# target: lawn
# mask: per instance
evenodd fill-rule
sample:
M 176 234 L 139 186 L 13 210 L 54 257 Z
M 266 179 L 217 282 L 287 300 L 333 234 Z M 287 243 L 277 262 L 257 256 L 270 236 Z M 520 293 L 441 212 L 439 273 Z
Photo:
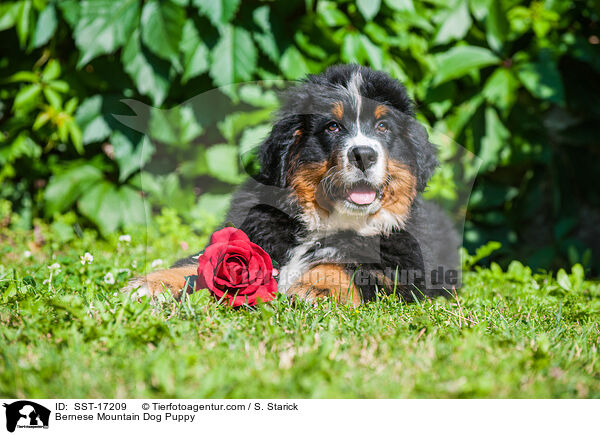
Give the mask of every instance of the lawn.
M 189 236 L 188 229 L 165 216 L 158 219 L 159 229 L 127 232 L 130 237 L 111 236 L 108 240 L 98 240 L 93 232 L 83 231 L 74 237 L 67 229 L 40 224 L 35 232 L 0 229 L 0 396 L 19 398 L 175 397 L 182 398 L 437 398 L 505 397 L 522 398 L 600 398 L 600 284 L 582 280 L 580 267 L 567 274 L 536 274 L 516 261 L 504 272 L 498 265 L 466 271 L 463 286 L 456 297 L 408 304 L 387 297 L 355 309 L 330 301 L 292 306 L 282 297 L 256 310 L 235 310 L 216 305 L 204 290 L 179 303 L 167 299 L 153 305 L 147 300 L 135 301 L 117 291 L 132 274 L 161 267 L 203 243 L 207 235 Z

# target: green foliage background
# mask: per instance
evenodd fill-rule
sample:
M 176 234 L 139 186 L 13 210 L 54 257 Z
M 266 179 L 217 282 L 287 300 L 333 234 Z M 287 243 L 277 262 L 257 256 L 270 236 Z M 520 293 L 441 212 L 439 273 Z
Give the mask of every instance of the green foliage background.
M 30 229 L 38 219 L 51 220 L 54 232 L 65 241 L 77 236 L 80 227 L 95 226 L 105 235 L 145 221 L 148 208 L 177 214 L 201 232 L 209 232 L 219 220 L 233 189 L 256 164 L 245 150 L 267 131 L 270 114 L 277 104 L 272 90 L 250 85 L 220 90 L 225 106 L 207 108 L 218 131 L 217 137 L 207 131 L 206 111 L 180 103 L 216 87 L 247 81 L 275 79 L 293 80 L 336 63 L 355 62 L 385 71 L 404 82 L 418 104 L 419 120 L 480 156 L 483 161 L 468 208 L 464 244 L 471 249 L 493 239 L 503 243 L 497 259 L 519 258 L 534 267 L 551 268 L 580 262 L 596 273 L 600 262 L 591 252 L 600 249 L 600 200 L 596 183 L 600 113 L 599 3 L 595 1 L 455 0 L 266 1 L 214 0 L 22 0 L 0 2 L 0 218 L 1 224 Z M 152 142 L 116 121 L 112 114 L 131 114 L 121 98 L 138 100 L 169 111 L 153 111 L 147 129 Z M 454 194 L 453 154 L 441 156 L 448 163 L 437 172 L 428 195 L 451 199 Z M 159 152 L 156 143 L 182 162 L 150 178 L 139 169 Z M 207 189 L 193 193 L 200 180 Z M 147 202 L 139 193 L 143 182 Z

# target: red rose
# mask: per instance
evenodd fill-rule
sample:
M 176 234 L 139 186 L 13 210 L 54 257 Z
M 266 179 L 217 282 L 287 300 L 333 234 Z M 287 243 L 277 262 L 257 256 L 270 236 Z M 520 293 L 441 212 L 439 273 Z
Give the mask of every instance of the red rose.
M 244 305 L 255 305 L 259 299 L 264 302 L 274 299 L 277 289 L 277 284 L 273 276 L 273 268 L 270 256 L 260 247 L 250 241 L 248 237 L 243 231 L 231 227 L 227 227 L 212 234 L 209 245 L 199 259 L 197 288 L 207 288 L 219 299 L 234 307 Z

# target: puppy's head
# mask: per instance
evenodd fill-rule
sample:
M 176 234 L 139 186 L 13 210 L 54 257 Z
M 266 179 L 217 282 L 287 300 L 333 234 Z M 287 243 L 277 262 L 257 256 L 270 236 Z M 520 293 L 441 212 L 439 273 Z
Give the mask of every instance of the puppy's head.
M 306 214 L 328 215 L 333 213 L 348 218 L 364 217 L 372 221 L 380 220 L 384 228 L 402 227 L 407 217 L 416 194 L 424 189 L 437 163 L 434 147 L 429 143 L 425 129 L 414 120 L 411 101 L 400 83 L 383 73 L 354 65 L 330 67 L 324 74 L 310 77 L 286 94 L 280 118 L 260 150 L 262 182 L 291 189 L 294 198 Z

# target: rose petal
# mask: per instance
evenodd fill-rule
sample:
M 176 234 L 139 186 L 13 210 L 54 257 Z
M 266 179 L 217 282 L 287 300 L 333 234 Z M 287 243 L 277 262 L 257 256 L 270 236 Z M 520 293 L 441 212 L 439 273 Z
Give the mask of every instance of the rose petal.
M 232 227 L 226 227 L 216 232 L 211 236 L 210 244 L 219 243 L 224 243 L 228 244 L 232 241 L 242 241 L 247 243 L 251 243 L 248 237 L 243 231 Z
M 230 283 L 233 285 L 237 285 L 243 282 L 244 278 L 243 271 L 245 270 L 246 266 L 237 261 L 232 261 L 226 257 L 224 261 L 219 265 L 217 269 L 216 276 L 224 282 Z

